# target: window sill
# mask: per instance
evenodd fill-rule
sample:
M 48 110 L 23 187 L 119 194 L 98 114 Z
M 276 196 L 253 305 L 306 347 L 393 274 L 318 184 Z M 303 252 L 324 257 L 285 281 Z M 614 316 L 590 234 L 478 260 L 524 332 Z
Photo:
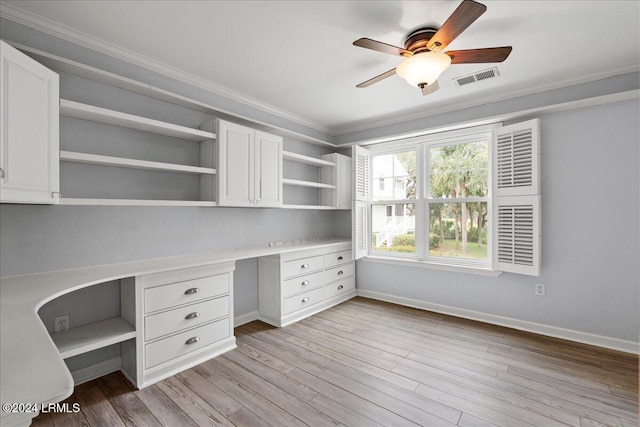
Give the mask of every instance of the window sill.
M 368 262 L 405 266 L 453 272 L 493 277 L 497 277 L 501 275 L 503 271 L 492 270 L 488 268 L 473 267 L 463 266 L 459 266 L 429 262 L 411 259 L 405 259 L 377 256 L 368 256 L 362 259 Z

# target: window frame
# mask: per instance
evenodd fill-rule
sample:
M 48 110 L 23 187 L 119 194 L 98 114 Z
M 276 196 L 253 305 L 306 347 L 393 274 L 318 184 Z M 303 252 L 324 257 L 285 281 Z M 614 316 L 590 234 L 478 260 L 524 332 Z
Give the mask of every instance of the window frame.
M 373 182 L 373 158 L 380 155 L 392 154 L 409 151 L 416 151 L 416 198 L 406 199 L 374 201 L 371 193 L 367 201 L 368 224 L 372 224 L 372 206 L 381 205 L 415 203 L 415 236 L 428 236 L 429 212 L 429 205 L 436 203 L 487 202 L 488 221 L 486 226 L 487 238 L 487 260 L 477 260 L 466 258 L 433 256 L 429 254 L 428 237 L 416 238 L 414 253 L 385 251 L 376 250 L 373 246 L 372 230 L 369 230 L 369 241 L 367 257 L 373 261 L 390 262 L 395 261 L 434 267 L 438 269 L 447 269 L 470 272 L 477 270 L 481 272 L 494 271 L 493 251 L 494 237 L 493 229 L 494 219 L 493 199 L 495 198 L 494 183 L 494 174 L 493 133 L 501 124 L 494 124 L 484 126 L 411 138 L 400 141 L 379 144 L 367 147 L 370 152 L 370 164 L 371 178 Z M 430 149 L 435 147 L 466 143 L 475 141 L 486 141 L 488 149 L 488 195 L 484 197 L 473 197 L 449 199 L 431 199 L 429 193 L 429 176 L 427 155 Z
M 420 170 L 418 164 L 420 161 L 419 157 L 420 153 L 416 143 L 406 143 L 387 144 L 383 144 L 369 149 L 370 153 L 370 163 L 369 170 L 372 172 L 370 178 L 373 183 L 373 158 L 377 156 L 381 156 L 403 152 L 412 151 L 416 151 L 416 171 Z M 418 210 L 418 205 L 419 193 L 421 186 L 418 175 L 416 177 L 416 198 L 412 199 L 389 199 L 373 200 L 373 191 L 369 196 L 367 203 L 368 224 L 373 224 L 373 206 L 384 205 L 391 205 L 394 213 L 397 204 L 416 204 L 416 213 Z M 369 235 L 368 256 L 372 255 L 377 256 L 390 257 L 400 259 L 416 259 L 419 247 L 418 239 L 416 241 L 415 253 L 407 252 L 397 252 L 376 250 L 373 246 L 372 230 L 368 230 Z M 417 237 L 419 230 L 418 217 L 416 214 L 415 219 L 415 234 Z M 391 188 L 395 193 L 395 185 Z
M 430 211 L 429 206 L 432 204 L 455 203 L 478 203 L 486 202 L 488 217 L 486 228 L 487 238 L 487 256 L 486 260 L 482 260 L 469 258 L 446 257 L 429 255 L 429 251 L 428 244 L 424 256 L 424 261 L 431 263 L 467 267 L 488 268 L 492 268 L 493 264 L 492 260 L 494 211 L 493 210 L 493 158 L 492 139 L 493 135 L 491 131 L 486 131 L 447 139 L 430 143 L 423 143 L 424 169 L 424 193 L 422 194 L 425 205 L 423 215 L 425 215 L 425 226 L 430 223 Z M 478 197 L 432 198 L 430 195 L 429 150 L 435 148 L 470 143 L 479 141 L 486 141 L 488 153 L 487 166 L 487 196 L 483 197 Z

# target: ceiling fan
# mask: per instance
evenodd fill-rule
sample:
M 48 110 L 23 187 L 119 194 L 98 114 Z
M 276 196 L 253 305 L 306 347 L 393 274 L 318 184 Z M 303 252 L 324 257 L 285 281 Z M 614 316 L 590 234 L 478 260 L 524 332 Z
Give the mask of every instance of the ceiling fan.
M 473 0 L 464 0 L 439 29 L 431 27 L 422 27 L 413 31 L 406 36 L 403 48 L 367 38 L 359 38 L 352 45 L 406 58 L 397 67 L 361 83 L 355 87 L 362 88 L 367 87 L 397 73 L 401 77 L 405 79 L 408 83 L 421 89 L 424 96 L 434 92 L 439 88 L 437 80 L 440 74 L 452 64 L 484 63 L 501 62 L 507 58 L 512 50 L 512 46 L 462 50 L 457 50 L 442 52 L 447 46 L 486 11 L 486 6 Z

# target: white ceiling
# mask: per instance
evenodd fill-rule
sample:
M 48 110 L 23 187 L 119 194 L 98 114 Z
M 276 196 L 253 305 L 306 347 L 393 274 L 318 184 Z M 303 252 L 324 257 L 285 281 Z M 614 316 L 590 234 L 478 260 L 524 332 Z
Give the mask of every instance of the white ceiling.
M 426 24 L 440 26 L 459 4 L 459 0 L 435 1 L 48 1 L 2 1 L 4 10 L 14 5 L 53 28 L 62 23 L 65 34 L 84 33 L 86 41 L 119 50 L 134 61 L 143 61 L 198 80 L 221 86 L 265 108 L 279 111 L 297 121 L 334 134 L 338 134 L 399 120 L 408 115 L 426 115 L 638 70 L 640 66 L 640 1 L 482 1 L 488 10 L 449 46 L 449 50 L 512 45 L 512 55 L 498 66 L 500 77 L 459 88 L 451 79 L 491 67 L 496 64 L 452 65 L 439 79 L 440 91 L 425 97 L 396 75 L 363 90 L 354 85 L 397 66 L 401 58 L 352 46 L 352 42 L 362 36 L 401 46 L 404 36 L 413 28 Z

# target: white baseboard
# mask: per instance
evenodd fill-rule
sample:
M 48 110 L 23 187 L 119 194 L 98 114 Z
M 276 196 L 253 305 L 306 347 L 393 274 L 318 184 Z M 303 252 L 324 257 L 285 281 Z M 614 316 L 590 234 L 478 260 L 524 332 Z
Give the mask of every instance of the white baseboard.
M 633 354 L 639 354 L 639 343 L 625 340 L 598 335 L 527 321 L 454 307 L 383 293 L 361 289 L 357 289 L 357 295 L 364 297 L 444 314 L 492 324 L 567 340 L 620 351 Z
M 71 372 L 72 378 L 73 376 L 75 386 L 79 385 L 92 380 L 108 374 L 117 371 L 121 368 L 121 357 L 118 356 L 87 367 Z
M 235 317 L 234 320 L 234 327 L 237 327 L 253 321 L 258 320 L 259 316 L 259 312 L 258 311 L 254 311 Z

